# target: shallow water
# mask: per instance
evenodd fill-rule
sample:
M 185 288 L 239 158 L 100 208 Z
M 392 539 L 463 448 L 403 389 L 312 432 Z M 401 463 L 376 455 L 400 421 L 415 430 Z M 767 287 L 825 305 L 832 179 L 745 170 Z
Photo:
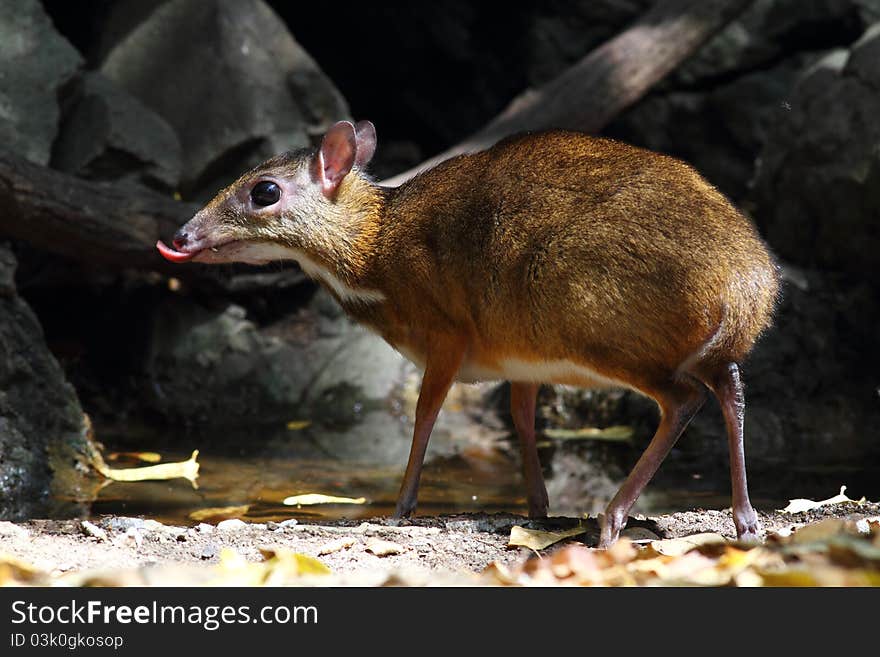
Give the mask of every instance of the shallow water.
M 277 431 L 267 439 L 255 443 L 253 435 L 227 434 L 225 441 L 214 436 L 184 437 L 169 442 L 174 446 L 162 452 L 164 462 L 187 459 L 193 449 L 200 449 L 198 488 L 193 488 L 187 480 L 114 482 L 104 487 L 91 506 L 92 517 L 107 514 L 151 517 L 166 523 L 190 525 L 199 522 L 190 515 L 202 509 L 247 505 L 247 510 L 229 514 L 253 522 L 279 521 L 290 518 L 322 520 L 363 519 L 392 514 L 403 471 L 409 441 L 403 439 L 390 459 L 353 458 L 350 448 L 334 455 L 326 442 L 312 440 L 308 435 Z M 516 444 L 510 436 L 488 442 L 440 435 L 429 451 L 421 482 L 418 513 L 427 515 L 474 512 L 527 512 Z M 847 484 L 850 498 L 880 499 L 880 468 L 828 463 L 821 467 L 754 461 L 749 462 L 750 488 L 756 509 L 782 509 L 792 497 L 823 499 L 837 494 L 841 485 Z M 579 496 L 579 486 L 587 488 L 591 477 L 564 471 L 566 462 L 626 473 L 639 452 L 627 444 L 594 447 L 564 443 L 541 450 L 551 497 L 551 514 L 580 515 L 602 509 L 620 482 L 612 478 L 603 490 Z M 660 513 L 697 508 L 724 509 L 731 504 L 726 464 L 716 464 L 707 472 L 706 464 L 695 461 L 693 452 L 674 450 L 638 502 L 635 513 Z M 295 507 L 281 503 L 287 496 L 311 493 L 366 499 L 365 505 L 329 504 Z M 146 441 L 140 448 L 155 451 L 156 445 Z M 207 520 L 211 523 L 228 516 L 218 515 Z M 565 483 L 567 476 L 584 480 Z M 560 489 L 570 494 L 553 496 Z

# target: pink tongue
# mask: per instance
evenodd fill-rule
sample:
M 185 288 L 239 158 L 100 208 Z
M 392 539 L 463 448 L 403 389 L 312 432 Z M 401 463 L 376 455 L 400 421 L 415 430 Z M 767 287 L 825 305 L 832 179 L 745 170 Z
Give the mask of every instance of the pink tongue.
M 184 262 L 193 258 L 199 251 L 189 253 L 177 251 L 167 246 L 160 240 L 155 245 L 163 257 L 172 262 Z

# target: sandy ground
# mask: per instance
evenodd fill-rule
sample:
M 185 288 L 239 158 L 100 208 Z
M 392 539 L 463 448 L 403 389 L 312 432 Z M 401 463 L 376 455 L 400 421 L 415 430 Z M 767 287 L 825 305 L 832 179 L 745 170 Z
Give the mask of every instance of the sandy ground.
M 331 579 L 321 579 L 324 585 L 437 584 L 469 584 L 492 563 L 515 566 L 536 553 L 529 548 L 507 546 L 512 526 L 559 532 L 579 525 L 575 518 L 552 518 L 539 522 L 508 514 L 473 514 L 419 518 L 399 523 L 383 517 L 366 522 L 343 521 L 318 524 L 289 521 L 285 523 L 247 524 L 237 520 L 186 527 L 164 525 L 148 519 L 111 516 L 84 522 L 79 520 L 35 520 L 19 523 L 0 522 L 0 556 L 31 566 L 36 573 L 34 583 L 191 586 L 216 582 L 219 562 L 263 563 L 266 549 L 283 550 L 314 557 L 331 569 Z M 732 539 L 735 532 L 729 512 L 698 510 L 654 517 L 631 519 L 624 535 L 632 539 L 675 538 L 710 531 Z M 855 504 L 847 503 L 796 514 L 773 512 L 759 514 L 766 532 L 790 531 L 828 517 L 856 520 L 880 515 L 880 503 Z M 594 518 L 585 522 L 587 532 L 542 551 L 546 554 L 573 542 L 595 546 L 599 528 Z

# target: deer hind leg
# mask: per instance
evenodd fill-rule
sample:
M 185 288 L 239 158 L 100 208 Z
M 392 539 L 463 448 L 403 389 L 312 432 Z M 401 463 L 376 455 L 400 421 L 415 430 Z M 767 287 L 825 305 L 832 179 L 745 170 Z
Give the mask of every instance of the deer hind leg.
M 748 493 L 745 461 L 743 431 L 745 402 L 738 364 L 731 362 L 716 368 L 707 376 L 698 377 L 713 391 L 719 402 L 725 420 L 729 447 L 732 490 L 732 515 L 738 539 L 748 541 L 759 541 L 761 528 L 755 511 L 750 502 Z
M 658 402 L 661 412 L 661 420 L 654 436 L 622 486 L 609 504 L 600 520 L 600 535 L 599 548 L 606 548 L 614 543 L 625 525 L 630 510 L 681 434 L 702 406 L 707 396 L 706 391 L 702 384 L 688 377 L 671 380 L 659 388 L 661 392 L 652 395 Z

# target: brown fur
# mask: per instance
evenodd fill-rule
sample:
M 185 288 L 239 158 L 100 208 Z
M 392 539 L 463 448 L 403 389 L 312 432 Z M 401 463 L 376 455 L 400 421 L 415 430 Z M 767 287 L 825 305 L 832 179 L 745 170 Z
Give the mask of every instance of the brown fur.
M 699 370 L 742 360 L 770 320 L 778 287 L 776 266 L 750 222 L 692 168 L 677 160 L 616 142 L 568 131 L 511 137 L 485 152 L 454 158 L 393 190 L 381 190 L 385 204 L 367 213 L 362 224 L 377 227 L 363 243 L 369 267 L 352 284 L 381 290 L 389 300 L 381 305 L 344 304 L 349 312 L 372 326 L 392 344 L 423 355 L 432 331 L 465 335 L 469 346 L 464 360 L 490 366 L 509 356 L 529 361 L 568 359 L 650 394 L 683 367 Z M 372 200 L 377 189 L 362 179 L 339 195 L 356 199 Z

